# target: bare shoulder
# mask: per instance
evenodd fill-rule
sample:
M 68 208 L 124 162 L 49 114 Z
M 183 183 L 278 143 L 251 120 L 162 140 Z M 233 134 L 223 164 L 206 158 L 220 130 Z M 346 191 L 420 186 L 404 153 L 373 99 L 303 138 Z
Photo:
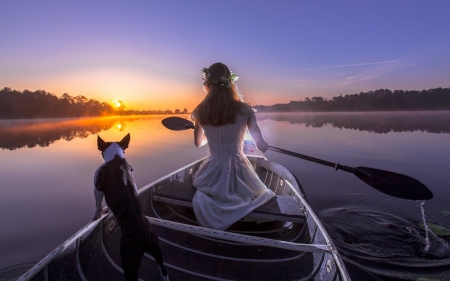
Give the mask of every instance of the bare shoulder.
M 249 116 L 252 112 L 253 114 L 253 108 L 247 103 L 243 103 L 242 107 L 241 110 L 242 108 L 242 113 L 247 116 Z

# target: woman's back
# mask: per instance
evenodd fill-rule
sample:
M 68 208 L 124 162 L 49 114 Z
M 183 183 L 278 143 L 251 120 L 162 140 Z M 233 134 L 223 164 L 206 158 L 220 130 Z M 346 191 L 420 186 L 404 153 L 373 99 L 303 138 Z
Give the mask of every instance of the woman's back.
M 237 115 L 235 124 L 230 123 L 220 126 L 213 126 L 209 125 L 203 126 L 204 131 L 210 145 L 233 144 L 239 144 L 243 143 L 244 138 L 245 134 L 245 130 L 247 125 L 248 113 L 247 105 L 243 105 L 243 113 Z
M 242 152 L 243 145 L 246 129 L 248 125 L 249 131 L 257 146 L 261 150 L 265 151 L 267 144 L 263 138 L 256 123 L 256 118 L 251 107 L 247 104 L 243 104 L 241 113 L 237 115 L 235 124 L 230 123 L 220 126 L 215 126 L 207 125 L 203 126 L 203 129 L 207 138 L 211 153 L 213 155 L 218 146 L 226 145 L 230 147 L 230 149 L 234 149 L 238 152 Z
M 204 131 L 208 140 L 209 145 L 235 144 L 239 144 L 243 142 L 245 133 L 246 123 L 246 117 L 240 114 L 237 119 L 235 124 L 231 124 L 231 123 L 220 126 L 211 126 L 209 125 L 203 126 Z

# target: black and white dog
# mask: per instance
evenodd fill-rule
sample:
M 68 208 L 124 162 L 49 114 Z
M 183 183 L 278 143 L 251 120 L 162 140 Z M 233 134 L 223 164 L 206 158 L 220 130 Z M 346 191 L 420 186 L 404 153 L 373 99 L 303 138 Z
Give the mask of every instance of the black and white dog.
M 94 190 L 96 205 L 96 209 L 92 219 L 95 220 L 101 217 L 103 210 L 103 206 L 102 202 L 104 197 L 109 208 L 113 213 L 121 229 L 120 252 L 126 281 L 138 280 L 138 271 L 141 259 L 145 252 L 152 254 L 159 266 L 162 280 L 168 280 L 167 272 L 163 264 L 163 260 L 162 253 L 159 246 L 159 240 L 157 234 L 151 231 L 149 222 L 143 214 L 142 207 L 138 198 L 138 191 L 132 175 L 133 169 L 127 162 L 124 156 L 124 150 L 128 147 L 130 140 L 130 134 L 128 134 L 119 142 L 106 142 L 98 136 L 97 141 L 98 148 L 102 153 L 105 163 L 100 166 L 95 173 L 94 182 L 95 186 Z

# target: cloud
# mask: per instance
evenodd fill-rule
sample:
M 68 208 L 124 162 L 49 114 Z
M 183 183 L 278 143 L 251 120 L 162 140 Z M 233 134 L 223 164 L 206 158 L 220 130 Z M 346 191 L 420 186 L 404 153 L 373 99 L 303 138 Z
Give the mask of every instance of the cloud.
M 338 86 L 352 84 L 352 83 L 364 81 L 372 79 L 376 77 L 378 77 L 378 75 L 372 75 L 370 76 L 364 77 L 356 79 L 353 79 L 357 77 L 349 77 L 348 76 L 347 81 L 337 84 Z
M 353 64 L 341 65 L 327 66 L 323 67 L 311 68 L 298 69 L 297 71 L 311 70 L 322 69 L 338 68 L 347 67 L 353 67 L 370 65 L 383 64 L 396 63 L 401 61 L 397 60 L 393 60 L 391 61 L 385 61 L 377 62 L 365 63 Z

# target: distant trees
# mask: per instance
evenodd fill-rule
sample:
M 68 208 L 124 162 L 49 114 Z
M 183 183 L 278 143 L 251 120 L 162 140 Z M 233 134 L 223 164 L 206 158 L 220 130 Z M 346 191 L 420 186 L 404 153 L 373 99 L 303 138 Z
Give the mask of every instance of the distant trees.
M 108 115 L 137 115 L 160 114 L 173 114 L 172 110 L 135 110 L 129 109 L 125 110 L 125 105 L 122 100 L 117 101 L 118 106 L 114 107 L 106 102 L 102 102 L 80 95 L 73 97 L 66 93 L 62 94 L 59 98 L 53 94 L 42 90 L 31 91 L 27 90 L 21 91 L 14 90 L 8 87 L 6 87 L 0 90 L 0 119 L 37 118 L 56 118 L 79 117 L 110 116 Z M 186 107 L 182 112 L 178 109 L 174 110 L 176 114 L 184 113 L 188 113 Z
M 0 118 L 6 119 L 11 118 L 45 118 L 68 117 L 84 117 L 109 115 L 114 112 L 112 106 L 107 103 L 98 101 L 93 99 L 89 99 L 83 96 L 79 96 L 73 97 L 65 93 L 59 98 L 52 94 L 42 90 L 31 91 L 25 90 L 21 92 L 7 87 L 0 90 Z
M 304 100 L 294 101 L 284 104 L 276 104 L 268 106 L 258 105 L 253 107 L 259 112 L 341 112 L 364 111 L 404 111 L 433 110 L 450 110 L 450 88 L 437 88 L 427 90 L 417 91 L 413 90 L 409 91 L 381 89 L 349 95 L 341 95 L 328 99 L 320 97 L 305 98 Z M 43 90 L 31 91 L 27 90 L 19 91 L 6 87 L 0 90 L 0 119 L 37 118 L 93 117 L 98 116 L 121 115 L 175 114 L 188 114 L 188 109 L 162 110 L 139 110 L 127 109 L 122 101 L 118 101 L 119 106 L 114 107 L 107 103 L 88 98 L 81 95 L 73 97 L 66 93 L 59 97 Z
M 177 114 L 188 114 L 188 111 L 185 107 L 183 110 L 177 109 L 176 108 L 174 113 Z
M 269 106 L 258 105 L 254 107 L 259 112 L 282 112 L 315 111 L 320 112 L 343 111 L 351 112 L 352 111 L 388 111 L 443 110 L 450 110 L 450 88 L 436 88 L 432 89 L 419 91 L 411 91 L 397 90 L 393 91 L 386 89 L 382 89 L 366 92 L 361 92 L 357 94 L 334 97 L 330 99 L 325 99 L 321 97 L 304 98 L 306 100 L 292 101 L 286 104 L 277 104 Z

